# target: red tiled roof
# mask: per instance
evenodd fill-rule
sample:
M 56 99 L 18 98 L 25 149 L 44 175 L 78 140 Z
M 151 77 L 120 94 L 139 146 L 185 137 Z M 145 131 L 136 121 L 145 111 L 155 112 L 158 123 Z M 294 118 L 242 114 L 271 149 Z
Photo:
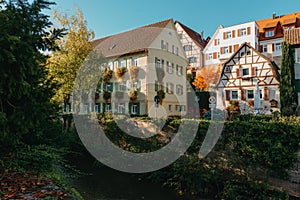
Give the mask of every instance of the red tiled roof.
M 191 38 L 195 43 L 203 49 L 204 49 L 207 43 L 208 42 L 204 40 L 200 34 L 188 27 L 178 21 L 176 21 L 184 30 Z
M 285 33 L 284 40 L 288 43 L 293 45 L 300 44 L 300 28 L 296 28 L 289 30 L 285 31 Z
M 300 19 L 300 12 L 297 12 L 293 13 L 280 16 L 278 16 L 273 19 L 274 18 L 269 18 L 261 20 L 256 21 L 259 27 L 259 31 L 262 32 L 264 32 L 264 28 L 266 28 L 270 26 L 270 22 L 271 24 L 276 23 L 276 26 L 279 21 L 282 25 L 292 24 L 290 23 L 295 22 L 297 18 Z M 275 27 L 274 25 L 273 27 Z

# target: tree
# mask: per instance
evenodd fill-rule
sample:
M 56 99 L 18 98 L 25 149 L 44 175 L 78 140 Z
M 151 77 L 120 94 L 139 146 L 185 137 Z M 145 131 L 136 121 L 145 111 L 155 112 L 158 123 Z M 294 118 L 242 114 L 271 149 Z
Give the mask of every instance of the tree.
M 280 91 L 281 111 L 282 115 L 287 116 L 293 115 L 297 106 L 297 96 L 295 84 L 295 77 L 294 64 L 295 62 L 294 57 L 294 53 L 289 43 L 284 42 L 282 46 L 282 54 L 281 65 L 280 86 Z
M 60 24 L 60 28 L 67 30 L 67 34 L 58 42 L 59 50 L 52 52 L 51 57 L 47 61 L 47 69 L 49 72 L 48 79 L 54 83 L 58 85 L 58 89 L 55 91 L 55 95 L 53 96 L 52 101 L 59 103 L 63 102 L 66 103 L 69 101 L 70 95 L 73 89 L 74 82 L 81 66 L 88 55 L 92 51 L 92 47 L 91 42 L 94 37 L 94 32 L 87 29 L 87 23 L 84 19 L 82 12 L 77 8 L 75 16 L 62 15 L 55 11 L 54 15 L 54 19 L 58 21 L 58 24 Z
M 47 9 L 53 4 L 45 0 L 34 0 L 31 4 L 26 0 L 20 1 L 0 1 L 0 8 L 0 67 L 0 137 L 1 147 L 5 148 L 5 146 L 17 144 L 25 140 L 32 140 L 42 134 L 46 126 L 53 120 L 49 117 L 56 111 L 50 101 L 52 94 L 52 85 L 46 80 L 46 72 L 43 67 L 47 56 L 41 52 L 53 49 L 58 35 L 52 37 L 48 37 L 53 34 L 47 31 L 51 24 L 47 16 L 40 11 Z
M 220 68 L 210 67 L 203 67 L 205 68 L 201 68 L 196 76 L 196 78 L 194 82 L 191 83 L 202 91 L 207 91 L 209 87 L 210 84 L 215 84 L 217 81 L 220 75 Z

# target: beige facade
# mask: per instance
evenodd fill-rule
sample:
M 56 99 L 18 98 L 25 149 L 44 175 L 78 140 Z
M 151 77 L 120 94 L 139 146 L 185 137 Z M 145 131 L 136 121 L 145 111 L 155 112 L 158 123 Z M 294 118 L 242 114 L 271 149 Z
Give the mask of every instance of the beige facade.
M 168 116 L 185 115 L 187 106 L 186 93 L 186 68 L 188 64 L 172 19 L 160 22 L 108 37 L 94 42 L 96 49 L 100 49 L 108 59 L 106 68 L 113 70 L 113 78 L 107 83 L 102 83 L 98 90 L 95 109 L 88 109 L 97 112 L 111 111 L 117 114 L 140 115 L 145 115 L 158 118 Z M 157 108 L 154 98 L 159 90 L 164 90 L 165 97 Z M 133 66 L 138 67 L 138 75 L 134 80 L 130 75 L 130 71 Z M 120 78 L 115 78 L 115 72 L 120 68 L 126 69 L 126 73 Z M 130 92 L 136 91 L 137 99 L 130 99 Z M 108 93 L 110 94 L 110 98 L 103 98 Z M 111 51 L 107 50 L 111 47 Z

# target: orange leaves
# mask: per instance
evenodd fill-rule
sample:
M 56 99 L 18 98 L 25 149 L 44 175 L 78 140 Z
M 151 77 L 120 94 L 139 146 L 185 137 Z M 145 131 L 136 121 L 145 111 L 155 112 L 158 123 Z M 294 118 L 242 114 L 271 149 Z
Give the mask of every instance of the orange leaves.
M 198 88 L 202 91 L 204 91 L 208 90 L 210 84 L 216 84 L 219 78 L 220 74 L 220 66 L 216 67 L 217 66 L 206 66 L 208 67 L 201 68 L 197 73 L 197 75 L 194 82 L 192 84 Z
M 16 172 L 0 174 L 0 199 L 39 199 L 43 198 L 50 197 L 54 199 L 61 199 L 66 198 L 67 194 L 63 192 L 60 188 L 51 182 L 50 181 L 39 178 L 34 175 L 28 173 L 24 174 Z

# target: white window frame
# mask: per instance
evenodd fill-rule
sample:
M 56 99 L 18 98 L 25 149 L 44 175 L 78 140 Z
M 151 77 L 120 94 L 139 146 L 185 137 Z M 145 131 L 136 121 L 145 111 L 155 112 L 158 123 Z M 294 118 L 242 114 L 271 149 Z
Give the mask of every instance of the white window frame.
M 105 108 L 106 113 L 107 111 L 111 111 L 111 104 L 107 104 L 106 103 Z
M 266 53 L 268 51 L 268 47 L 267 44 L 264 44 L 262 50 L 262 52 Z
M 118 111 L 117 109 L 118 114 L 125 114 L 125 104 L 123 103 L 119 103 L 118 106 Z
M 183 47 L 184 51 L 191 51 L 192 49 L 192 45 L 184 45 Z
M 246 28 L 241 28 L 240 31 L 240 36 L 244 36 L 248 34 L 247 33 Z
M 126 91 L 126 82 L 119 82 L 118 85 L 118 91 Z
M 248 68 L 242 68 L 242 75 L 243 77 L 247 77 L 250 76 L 250 69 Z M 244 70 L 247 70 L 248 72 L 248 74 L 244 74 Z
M 231 31 L 227 31 L 226 33 L 225 31 L 225 39 L 229 39 L 232 38 L 232 32 Z
M 282 49 L 282 43 L 275 43 L 274 46 L 275 47 L 275 51 L 281 51 Z
M 195 57 L 189 57 L 188 59 L 189 63 L 196 63 L 197 62 L 197 58 Z
M 181 85 L 176 85 L 176 93 L 179 95 L 183 95 L 183 86 Z
M 298 49 L 295 49 L 295 61 L 296 63 L 300 63 L 300 48 L 296 48 Z
M 131 114 L 136 114 L 139 112 L 137 112 L 138 110 L 138 106 L 136 104 L 132 104 L 131 109 Z
M 132 66 L 138 66 L 138 58 L 137 57 L 133 57 L 132 60 Z
M 86 104 L 84 106 L 84 112 L 87 113 L 89 112 L 89 106 L 90 105 Z
M 109 61 L 107 67 L 108 68 L 112 70 L 113 70 L 113 62 L 111 61 Z
M 106 83 L 106 88 L 105 89 L 106 91 L 110 91 L 111 85 L 111 83 Z
M 170 103 L 168 106 L 169 111 L 172 111 L 172 105 Z
M 175 108 L 176 112 L 181 112 L 181 105 L 176 105 Z
M 126 59 L 123 59 L 119 61 L 119 66 L 117 67 L 126 67 Z
M 217 57 L 219 60 L 220 56 L 220 52 L 217 52 Z
M 169 82 L 168 83 L 167 81 L 166 86 L 167 93 L 172 94 L 173 94 L 174 90 L 174 84 Z
M 99 113 L 99 105 L 94 105 L 94 112 Z
M 239 95 L 237 90 L 231 90 L 230 93 L 230 100 L 238 100 L 239 99 Z M 237 96 L 237 98 L 233 98 L 233 92 L 236 92 Z
M 182 76 L 183 74 L 183 66 L 178 66 L 178 68 L 177 75 Z
M 265 32 L 265 37 L 273 37 L 275 34 L 274 30 L 270 30 Z
M 223 52 L 221 53 L 225 54 L 228 54 L 229 52 L 229 48 L 230 47 L 226 46 L 224 47 L 223 48 Z
M 208 55 L 208 60 L 212 60 L 213 59 L 213 55 L 214 54 L 210 53 Z

